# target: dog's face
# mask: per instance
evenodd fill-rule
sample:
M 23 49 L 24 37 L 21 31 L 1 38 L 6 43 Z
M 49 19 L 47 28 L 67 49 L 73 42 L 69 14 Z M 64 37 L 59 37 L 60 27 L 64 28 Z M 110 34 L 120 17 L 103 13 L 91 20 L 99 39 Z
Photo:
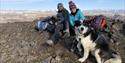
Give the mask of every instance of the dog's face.
M 75 22 L 75 30 L 76 34 L 85 34 L 88 30 L 88 26 L 86 24 L 79 22 Z

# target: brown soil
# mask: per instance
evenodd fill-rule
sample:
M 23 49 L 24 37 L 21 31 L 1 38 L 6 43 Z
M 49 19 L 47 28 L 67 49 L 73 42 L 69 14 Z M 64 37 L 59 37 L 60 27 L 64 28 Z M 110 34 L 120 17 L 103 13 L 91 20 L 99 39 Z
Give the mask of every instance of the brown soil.
M 49 46 L 44 42 L 46 41 L 48 37 L 48 33 L 46 32 L 40 33 L 35 30 L 34 29 L 34 22 L 15 22 L 17 23 L 12 23 L 0 24 L 0 63 L 79 63 L 78 60 L 78 56 L 77 56 L 73 53 L 69 51 L 59 42 L 59 43 L 53 46 Z M 119 45 L 119 46 L 114 45 L 113 47 L 114 47 L 116 51 L 120 53 L 121 57 L 122 57 L 123 63 L 125 63 L 125 37 L 121 32 L 120 34 L 118 30 L 116 33 L 116 35 L 120 35 L 117 37 L 119 38 L 118 40 L 120 44 Z M 122 25 L 121 27 L 122 24 L 121 23 L 117 25 L 114 26 L 117 28 L 121 29 Z M 85 63 L 94 63 L 90 61 L 88 59 Z

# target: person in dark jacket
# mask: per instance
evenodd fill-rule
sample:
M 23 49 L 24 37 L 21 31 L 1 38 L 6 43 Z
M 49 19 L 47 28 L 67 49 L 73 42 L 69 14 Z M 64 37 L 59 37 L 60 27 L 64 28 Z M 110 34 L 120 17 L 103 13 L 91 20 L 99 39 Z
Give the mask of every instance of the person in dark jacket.
M 45 41 L 50 45 L 54 45 L 53 44 L 57 43 L 60 38 L 66 34 L 64 33 L 69 33 L 69 19 L 70 21 L 69 16 L 69 12 L 64 8 L 62 3 L 58 3 L 57 8 L 58 8 L 57 19 L 55 30 L 53 34 L 51 35 L 53 36 L 50 36 L 49 40 Z

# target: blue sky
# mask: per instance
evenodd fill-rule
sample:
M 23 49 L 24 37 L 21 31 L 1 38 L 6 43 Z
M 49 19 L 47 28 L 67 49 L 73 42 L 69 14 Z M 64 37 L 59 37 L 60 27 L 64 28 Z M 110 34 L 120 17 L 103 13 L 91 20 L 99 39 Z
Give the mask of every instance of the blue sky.
M 7 9 L 16 10 L 56 10 L 57 8 L 57 3 L 59 3 L 59 2 L 63 3 L 66 8 L 69 9 L 68 2 L 70 0 L 0 0 L 0 9 L 7 10 Z M 78 8 L 82 9 L 83 10 L 89 10 L 98 9 L 107 10 L 112 9 L 116 10 L 123 9 L 125 10 L 125 0 L 73 0 L 76 4 Z

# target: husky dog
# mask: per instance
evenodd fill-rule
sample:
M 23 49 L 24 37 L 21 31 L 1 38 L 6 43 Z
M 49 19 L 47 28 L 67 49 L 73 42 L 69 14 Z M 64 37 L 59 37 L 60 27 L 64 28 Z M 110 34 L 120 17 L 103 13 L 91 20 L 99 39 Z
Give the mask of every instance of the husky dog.
M 105 62 L 106 63 L 110 62 L 111 61 L 114 57 L 113 53 L 112 53 L 110 48 L 109 47 L 109 42 L 107 38 L 101 33 L 96 32 L 96 30 L 95 30 L 88 25 L 84 23 L 78 22 L 79 21 L 75 22 L 75 28 L 76 38 L 78 42 L 79 42 L 77 48 L 78 46 L 78 50 L 81 51 L 81 48 L 79 47 L 80 43 L 83 47 L 84 51 L 83 53 L 83 57 L 79 59 L 80 62 L 84 62 L 88 57 L 89 56 L 89 52 L 93 55 L 95 56 L 97 63 L 102 63 L 102 61 L 100 60 L 102 60 L 99 54 L 101 50 L 102 51 L 106 51 L 108 55 L 109 57 L 110 55 L 111 60 L 110 59 Z

